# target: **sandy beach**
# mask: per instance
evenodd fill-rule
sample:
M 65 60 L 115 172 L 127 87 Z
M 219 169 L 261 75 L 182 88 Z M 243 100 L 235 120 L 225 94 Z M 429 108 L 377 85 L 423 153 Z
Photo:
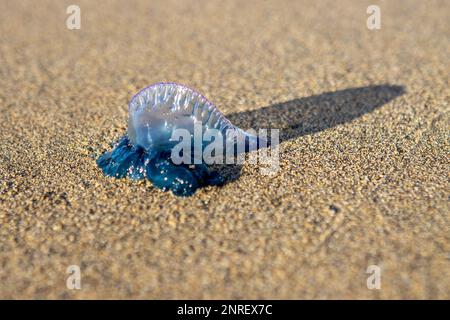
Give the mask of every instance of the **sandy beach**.
M 450 299 L 449 133 L 450 1 L 210 1 L 0 1 L 0 234 L 0 299 L 312 299 Z M 280 128 L 279 169 L 274 176 L 262 175 L 257 165 L 247 164 L 230 168 L 225 186 L 200 188 L 192 197 L 183 198 L 155 189 L 150 182 L 112 179 L 104 176 L 94 161 L 127 131 L 128 102 L 138 90 L 159 81 L 175 81 L 200 91 L 237 125 L 243 128 Z M 67 6 L 74 4 L 81 8 L 81 29 L 67 29 Z M 367 28 L 367 6 L 377 4 L 381 11 L 381 29 Z M 75 265 L 81 269 L 81 290 L 67 288 L 67 267 Z M 381 289 L 367 288 L 368 266 L 379 266 Z

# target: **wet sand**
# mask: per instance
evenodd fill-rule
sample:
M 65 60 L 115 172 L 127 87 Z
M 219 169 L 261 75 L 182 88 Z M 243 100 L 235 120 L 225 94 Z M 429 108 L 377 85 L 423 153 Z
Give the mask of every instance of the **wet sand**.
M 67 1 L 1 1 L 0 31 L 0 298 L 244 298 L 248 299 L 353 298 L 450 298 L 449 143 L 449 1 L 377 1 L 381 8 L 381 30 L 369 30 L 366 25 L 368 1 L 179 1 L 110 1 L 99 4 L 77 0 L 81 10 L 81 30 L 68 30 L 65 25 Z M 263 176 L 255 165 L 230 168 L 228 183 L 222 187 L 206 187 L 187 199 L 154 189 L 151 183 L 109 179 L 96 167 L 95 159 L 126 131 L 127 101 L 140 89 L 157 81 L 176 81 L 197 89 L 218 106 L 236 124 L 244 128 L 277 128 L 281 130 L 280 169 L 274 176 Z M 68 266 L 79 265 L 81 272 L 81 290 L 69 290 L 66 286 Z M 381 290 L 369 290 L 366 284 L 370 264 L 381 267 Z

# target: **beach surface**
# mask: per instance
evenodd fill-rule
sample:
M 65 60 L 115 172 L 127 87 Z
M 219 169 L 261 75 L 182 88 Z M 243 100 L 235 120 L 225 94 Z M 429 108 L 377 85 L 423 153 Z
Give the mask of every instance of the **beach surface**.
M 0 1 L 0 32 L 0 298 L 55 299 L 129 298 L 162 299 L 350 299 L 450 299 L 449 137 L 450 1 L 181 1 L 76 1 L 81 10 L 81 29 L 71 30 L 66 27 L 67 9 L 74 1 Z M 104 176 L 94 161 L 127 131 L 128 100 L 140 89 L 159 81 L 175 81 L 199 90 L 237 125 L 243 128 L 271 128 L 280 130 L 279 169 L 274 175 L 264 175 L 257 164 L 230 167 L 224 187 L 206 187 L 185 199 L 153 188 L 150 182 L 112 179 Z M 367 6 L 374 4 L 381 8 L 381 29 L 367 28 Z M 67 284 L 71 265 L 80 267 L 81 290 Z M 380 273 L 380 289 L 374 288 L 370 278 L 377 269 Z

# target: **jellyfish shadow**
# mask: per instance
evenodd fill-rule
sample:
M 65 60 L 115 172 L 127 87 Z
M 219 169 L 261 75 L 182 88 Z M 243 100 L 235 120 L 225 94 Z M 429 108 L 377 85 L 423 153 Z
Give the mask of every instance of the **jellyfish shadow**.
M 351 121 L 380 107 L 405 93 L 405 87 L 397 85 L 383 84 L 352 88 L 305 97 L 271 105 L 255 110 L 233 113 L 226 116 L 235 125 L 241 128 L 266 129 L 280 129 L 280 143 L 288 140 L 322 131 Z M 224 178 L 226 183 L 237 180 L 241 174 L 242 165 L 223 165 L 215 168 Z

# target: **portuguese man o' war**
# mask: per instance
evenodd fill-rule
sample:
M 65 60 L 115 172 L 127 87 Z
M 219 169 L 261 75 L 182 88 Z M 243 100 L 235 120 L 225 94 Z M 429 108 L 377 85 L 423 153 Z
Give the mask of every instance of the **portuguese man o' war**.
M 201 94 L 185 86 L 174 83 L 156 83 L 138 92 L 131 100 L 129 104 L 129 114 L 127 134 L 123 136 L 112 150 L 101 155 L 97 161 L 98 165 L 107 176 L 118 178 L 128 177 L 135 180 L 148 178 L 154 186 L 163 190 L 171 190 L 175 195 L 184 196 L 192 195 L 197 188 L 207 185 L 220 185 L 224 183 L 224 179 L 218 172 L 212 171 L 203 157 L 202 153 L 211 141 L 216 141 L 217 135 L 207 143 L 202 140 L 199 146 L 194 139 L 198 127 L 202 136 L 212 135 L 213 131 L 220 133 L 224 148 L 215 150 L 215 153 L 226 152 L 231 147 L 234 156 L 241 153 L 257 149 L 262 144 L 267 145 L 266 141 L 248 133 L 235 126 L 210 102 Z M 183 150 L 180 155 L 190 158 L 190 163 L 173 161 L 172 150 L 180 141 L 174 141 L 173 136 L 176 131 L 181 129 L 188 133 L 193 145 L 192 150 Z M 237 141 L 245 141 L 244 149 L 237 147 Z M 201 148 L 200 152 L 196 152 L 195 148 Z

